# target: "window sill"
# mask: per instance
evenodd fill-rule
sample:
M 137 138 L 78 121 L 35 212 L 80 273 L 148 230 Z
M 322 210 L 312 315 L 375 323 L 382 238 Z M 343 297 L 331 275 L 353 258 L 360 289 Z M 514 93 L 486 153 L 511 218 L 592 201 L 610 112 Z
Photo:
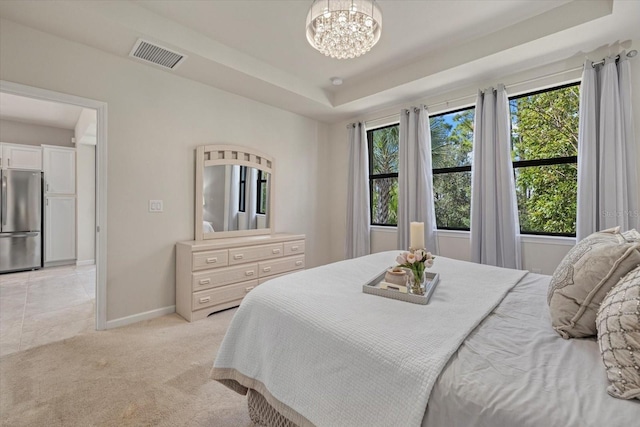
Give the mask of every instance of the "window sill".
M 378 232 L 393 233 L 397 233 L 397 226 L 389 226 L 371 225 L 370 227 L 370 231 Z
M 520 235 L 522 243 L 547 244 L 567 246 L 574 246 L 576 243 L 576 237 L 551 236 L 537 235 L 531 235 L 523 234 Z
M 576 237 L 555 236 L 535 235 L 521 234 L 520 237 L 522 243 L 542 244 L 546 244 L 568 246 L 574 246 L 576 243 Z M 444 230 L 438 229 L 436 233 L 438 237 L 465 239 L 470 239 L 470 231 L 460 230 Z M 369 227 L 372 232 L 381 233 L 397 233 L 397 226 L 377 226 L 373 225 Z
M 454 238 L 463 239 L 469 239 L 470 237 L 470 231 L 462 230 L 453 230 L 437 229 L 436 233 L 438 237 Z

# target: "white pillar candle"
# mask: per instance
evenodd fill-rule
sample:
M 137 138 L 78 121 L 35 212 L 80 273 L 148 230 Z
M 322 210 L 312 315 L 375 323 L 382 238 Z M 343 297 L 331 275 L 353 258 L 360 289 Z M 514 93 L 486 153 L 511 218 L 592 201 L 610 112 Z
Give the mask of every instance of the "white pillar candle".
M 410 249 L 424 249 L 424 222 L 410 222 Z

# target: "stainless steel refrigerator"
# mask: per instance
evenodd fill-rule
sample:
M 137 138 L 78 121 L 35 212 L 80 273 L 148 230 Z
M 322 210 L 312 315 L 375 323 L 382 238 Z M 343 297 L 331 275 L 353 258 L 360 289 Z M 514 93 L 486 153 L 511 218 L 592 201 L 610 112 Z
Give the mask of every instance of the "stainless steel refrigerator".
M 42 173 L 38 171 L 18 170 L 1 170 L 0 210 L 0 273 L 34 269 L 42 267 Z

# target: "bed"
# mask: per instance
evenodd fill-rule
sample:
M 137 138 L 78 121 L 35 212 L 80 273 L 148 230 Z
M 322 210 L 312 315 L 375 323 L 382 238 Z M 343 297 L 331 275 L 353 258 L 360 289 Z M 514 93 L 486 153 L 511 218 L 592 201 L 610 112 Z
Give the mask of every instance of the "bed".
M 551 328 L 546 299 L 550 277 L 438 257 L 432 271 L 440 273 L 440 283 L 429 304 L 424 306 L 362 293 L 361 287 L 393 263 L 399 251 L 391 251 L 324 266 L 272 280 L 250 292 L 236 313 L 214 363 L 212 377 L 239 393 L 248 393 L 249 413 L 256 424 L 279 426 L 520 426 L 636 426 L 640 417 L 640 401 L 614 399 L 606 393 L 607 379 L 595 339 L 564 340 Z

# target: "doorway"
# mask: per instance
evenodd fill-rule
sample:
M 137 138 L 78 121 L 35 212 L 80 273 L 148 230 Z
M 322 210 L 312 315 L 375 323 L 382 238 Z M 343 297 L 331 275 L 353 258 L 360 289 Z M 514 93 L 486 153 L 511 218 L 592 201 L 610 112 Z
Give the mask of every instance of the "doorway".
M 34 296 L 36 291 L 42 292 L 34 300 L 40 299 L 46 305 L 57 306 L 46 297 L 56 295 L 56 284 L 73 283 L 72 290 L 66 289 L 72 300 L 78 302 L 75 306 L 80 316 L 86 318 L 88 305 L 84 304 L 82 290 L 95 301 L 92 316 L 93 329 L 102 330 L 106 328 L 106 187 L 107 142 L 106 133 L 107 103 L 0 80 L 0 93 L 32 100 L 44 101 L 78 109 L 88 116 L 94 115 L 94 125 L 82 123 L 79 116 L 74 134 L 76 139 L 73 149 L 77 163 L 78 184 L 75 195 L 56 193 L 43 187 L 43 208 L 52 210 L 51 205 L 58 206 L 59 217 L 65 217 L 64 211 L 71 212 L 68 202 L 72 196 L 77 196 L 76 219 L 74 231 L 77 235 L 75 259 L 70 263 L 62 248 L 46 247 L 47 241 L 43 243 L 43 252 L 50 250 L 44 260 L 45 268 L 24 274 L 19 273 L 2 275 L 2 282 L 14 284 L 13 288 L 18 289 L 21 281 L 27 288 L 32 287 Z M 23 294 L 17 290 L 7 297 L 16 312 Z M 72 149 L 63 147 L 57 148 L 49 147 L 48 156 L 59 158 Z M 23 322 L 27 314 L 27 294 L 24 294 Z M 42 313 L 36 320 L 46 324 L 48 315 Z M 6 330 L 11 322 L 5 319 L 3 323 Z M 56 333 L 49 333 L 51 340 L 56 340 Z M 73 314 L 74 308 L 67 310 Z M 78 328 L 83 328 L 79 322 Z M 60 227 L 55 229 L 60 232 Z

